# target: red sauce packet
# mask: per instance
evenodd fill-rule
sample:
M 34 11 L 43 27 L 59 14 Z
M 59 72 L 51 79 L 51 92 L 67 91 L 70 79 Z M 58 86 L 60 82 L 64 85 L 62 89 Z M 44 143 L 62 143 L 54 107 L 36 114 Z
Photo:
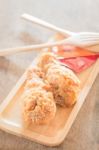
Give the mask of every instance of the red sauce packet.
M 99 54 L 86 50 L 88 49 L 72 46 L 74 45 L 61 45 L 63 46 L 54 47 L 51 49 L 49 50 L 52 52 L 56 54 L 61 62 L 63 63 L 68 67 L 77 73 L 79 73 L 91 66 L 99 57 Z
M 73 70 L 74 72 L 79 73 L 88 68 L 93 64 L 95 63 L 95 62 L 99 57 L 99 55 L 93 55 L 89 56 L 84 56 L 78 57 L 68 58 L 58 59 L 69 68 Z

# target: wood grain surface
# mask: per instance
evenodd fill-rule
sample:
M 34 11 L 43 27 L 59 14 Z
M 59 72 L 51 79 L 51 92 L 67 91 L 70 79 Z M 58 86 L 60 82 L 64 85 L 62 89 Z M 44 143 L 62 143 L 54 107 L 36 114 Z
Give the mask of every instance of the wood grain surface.
M 63 0 L 59 1 L 57 0 L 35 0 L 37 1 L 31 0 L 0 0 L 0 49 L 18 46 L 31 44 L 36 43 L 40 43 L 47 40 L 50 36 L 54 34 L 54 33 L 26 22 L 20 19 L 20 15 L 23 13 L 28 13 L 35 16 L 50 22 L 56 25 L 75 32 L 84 31 L 94 31 L 99 32 L 99 0 L 92 1 L 94 0 L 75 0 L 77 1 L 69 0 Z M 22 138 L 17 137 L 13 135 L 8 134 L 0 130 L 0 149 L 3 150 L 47 150 L 45 149 L 52 150 L 64 150 L 68 149 L 71 150 L 99 150 L 99 75 L 98 75 L 90 92 L 79 114 L 68 135 L 63 144 L 57 147 L 52 148 L 52 147 L 49 148 Z M 1 57 L 0 60 L 0 104 L 8 94 L 28 66 L 38 53 L 37 51 L 32 51 L 34 52 L 25 53 L 7 57 Z

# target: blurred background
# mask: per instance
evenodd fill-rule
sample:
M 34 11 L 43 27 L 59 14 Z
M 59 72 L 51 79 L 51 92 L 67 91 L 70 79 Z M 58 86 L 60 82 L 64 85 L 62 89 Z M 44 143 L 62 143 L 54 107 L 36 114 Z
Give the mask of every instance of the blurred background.
M 50 37 L 54 35 L 55 33 L 49 30 L 40 27 L 25 21 L 20 18 L 23 13 L 27 13 L 31 15 L 35 16 L 51 23 L 62 28 L 75 32 L 88 31 L 99 32 L 99 0 L 42 0 L 0 0 L 0 48 L 1 50 L 5 48 L 16 47 L 20 46 L 25 45 L 40 43 L 47 41 Z M 99 136 L 97 131 L 99 131 L 98 126 L 99 117 L 97 117 L 97 111 L 99 115 L 98 107 L 94 108 L 95 105 L 99 106 L 97 103 L 97 97 L 99 98 L 98 90 L 99 86 L 98 86 L 96 91 L 96 83 L 99 83 L 99 76 L 98 76 L 92 90 L 94 91 L 94 97 L 92 100 L 93 95 L 89 94 L 86 103 L 89 103 L 89 101 L 95 101 L 89 104 L 89 110 L 84 104 L 83 109 L 78 116 L 76 121 L 73 126 L 67 138 L 63 144 L 59 147 L 53 148 L 48 148 L 20 138 L 18 138 L 12 135 L 7 134 L 0 130 L 0 149 L 7 149 L 12 150 L 16 149 L 20 150 L 24 149 L 28 150 L 33 149 L 51 149 L 60 150 L 64 149 L 75 150 L 98 150 L 99 142 Z M 34 52 L 22 53 L 18 54 L 7 57 L 0 57 L 0 103 L 1 103 L 21 76 L 25 70 L 39 52 L 33 51 Z M 93 112 L 91 116 L 87 116 L 93 108 Z M 83 118 L 82 120 L 79 118 Z M 86 120 L 86 125 L 85 123 Z

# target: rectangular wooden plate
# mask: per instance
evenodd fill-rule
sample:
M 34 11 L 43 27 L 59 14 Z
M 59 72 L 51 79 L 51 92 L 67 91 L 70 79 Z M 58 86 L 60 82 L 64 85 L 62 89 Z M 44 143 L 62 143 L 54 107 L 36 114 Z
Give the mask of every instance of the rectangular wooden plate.
M 79 74 L 78 76 L 81 82 L 81 91 L 78 99 L 76 104 L 71 108 L 57 108 L 57 111 L 55 119 L 49 125 L 45 125 L 31 126 L 27 128 L 25 127 L 24 126 L 22 119 L 22 111 L 21 107 L 22 105 L 21 96 L 23 92 L 24 88 L 25 76 L 25 74 L 24 74 L 13 89 L 8 96 L 3 102 L 0 107 L 0 129 L 1 129 L 9 133 L 19 136 L 24 137 L 36 142 L 49 146 L 55 146 L 60 144 L 65 138 L 78 113 L 92 85 L 99 71 L 99 60 L 97 60 L 97 62 L 85 71 L 84 72 Z M 35 61 L 31 64 L 34 65 L 35 65 Z

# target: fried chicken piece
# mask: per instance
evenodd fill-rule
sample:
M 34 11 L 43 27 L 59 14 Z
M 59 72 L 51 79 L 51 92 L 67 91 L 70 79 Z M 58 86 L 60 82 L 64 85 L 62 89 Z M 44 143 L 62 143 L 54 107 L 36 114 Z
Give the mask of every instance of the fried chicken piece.
M 44 53 L 41 57 L 40 61 L 38 62 L 38 66 L 39 66 L 41 70 L 43 70 L 45 74 L 44 76 L 44 80 L 47 80 L 50 85 L 52 89 L 52 93 L 53 92 L 56 103 L 57 103 L 62 106 L 71 106 L 76 102 L 78 95 L 80 87 L 80 82 L 76 75 L 68 68 L 67 68 L 61 64 L 57 59 L 56 61 L 56 56 L 54 56 L 54 54 L 47 52 L 49 53 Z
M 50 122 L 55 116 L 56 111 L 56 107 L 55 103 L 53 99 L 53 94 L 51 92 L 47 92 L 41 88 L 34 88 L 32 89 L 31 89 L 25 92 L 23 96 L 24 104 L 23 112 L 23 116 L 25 121 L 26 122 L 34 124 L 45 124 Z
M 79 85 L 80 83 L 78 79 L 74 73 L 69 69 L 63 66 L 57 64 L 53 64 L 52 66 L 51 64 L 47 72 L 46 76 L 46 80 L 48 81 L 52 88 L 54 96 L 56 103 L 62 106 L 72 106 L 76 101 L 78 96 L 79 90 Z

